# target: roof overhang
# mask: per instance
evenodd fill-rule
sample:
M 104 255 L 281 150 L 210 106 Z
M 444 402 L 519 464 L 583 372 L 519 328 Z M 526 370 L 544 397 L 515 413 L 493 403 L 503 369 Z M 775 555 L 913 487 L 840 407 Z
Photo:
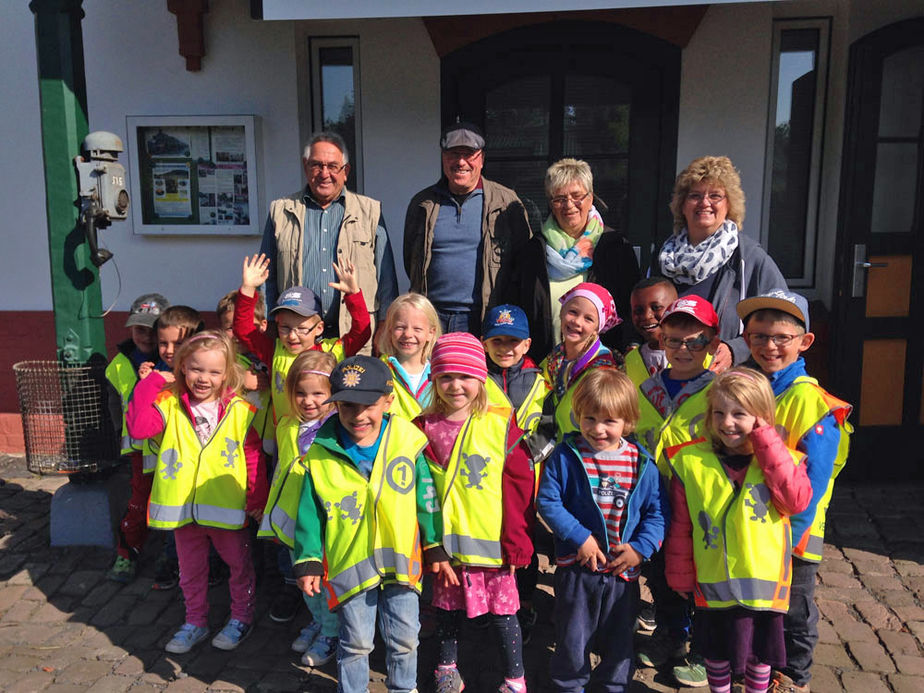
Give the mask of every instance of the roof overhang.
M 700 0 L 675 0 L 668 2 L 661 0 L 506 0 L 502 2 L 495 0 L 469 0 L 465 3 L 436 2 L 429 0 L 341 0 L 337 2 L 314 0 L 251 0 L 251 14 L 254 18 L 268 20 L 312 20 L 450 16 L 600 10 L 632 8 L 645 8 L 750 2 L 764 2 L 768 0 L 713 0 L 709 3 L 704 3 Z

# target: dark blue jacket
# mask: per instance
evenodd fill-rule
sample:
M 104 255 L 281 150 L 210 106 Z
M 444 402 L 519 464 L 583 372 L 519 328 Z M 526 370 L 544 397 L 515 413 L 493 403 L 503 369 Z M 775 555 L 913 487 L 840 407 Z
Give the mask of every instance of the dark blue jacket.
M 554 534 L 556 557 L 573 555 L 592 533 L 604 548 L 610 546 L 603 514 L 593 497 L 589 479 L 576 446 L 578 432 L 567 434 L 546 461 L 537 497 L 537 510 Z M 630 493 L 625 511 L 622 542 L 630 544 L 645 560 L 658 550 L 665 536 L 670 515 L 669 502 L 657 468 L 649 453 L 631 436 L 627 439 L 639 449 L 639 469 L 636 484 Z

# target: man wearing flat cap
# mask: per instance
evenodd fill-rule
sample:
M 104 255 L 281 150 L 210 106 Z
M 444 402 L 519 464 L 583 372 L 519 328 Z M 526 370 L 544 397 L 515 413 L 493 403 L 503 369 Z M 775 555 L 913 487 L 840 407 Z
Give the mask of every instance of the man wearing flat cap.
M 494 305 L 505 302 L 517 257 L 530 238 L 531 233 L 524 206 L 514 191 L 482 177 L 485 140 L 477 125 L 461 122 L 449 126 L 443 131 L 440 142 L 443 175 L 438 182 L 415 195 L 407 208 L 404 236 L 404 258 L 411 289 L 427 296 L 438 312 L 444 332 L 464 331 L 478 335 L 486 311 Z

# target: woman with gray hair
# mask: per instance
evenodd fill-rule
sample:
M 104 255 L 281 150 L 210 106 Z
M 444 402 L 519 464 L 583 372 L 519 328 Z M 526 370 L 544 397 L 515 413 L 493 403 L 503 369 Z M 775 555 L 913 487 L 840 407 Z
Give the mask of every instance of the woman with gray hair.
M 740 232 L 745 213 L 745 201 L 739 174 L 727 156 L 703 156 L 692 161 L 677 177 L 670 205 L 674 220 L 674 234 L 665 241 L 658 256 L 659 272 L 674 283 L 680 297 L 695 294 L 711 301 L 720 321 L 719 337 L 722 341 L 713 361 L 712 370 L 719 371 L 746 360 L 750 352 L 742 336 L 736 306 L 739 301 L 787 285 L 777 265 L 754 239 Z
M 550 212 L 539 232 L 530 242 L 521 266 L 519 288 L 519 305 L 528 313 L 533 344 L 530 353 L 539 358 L 543 358 L 560 339 L 559 298 L 580 282 L 594 282 L 606 288 L 613 297 L 620 317 L 625 319 L 628 315 L 631 288 L 639 278 L 639 270 L 634 251 L 623 234 L 605 226 L 601 215 L 594 204 L 593 175 L 588 162 L 566 157 L 551 165 L 546 172 L 545 186 Z M 624 348 L 623 329 L 625 323 L 600 337 L 606 346 L 617 351 Z

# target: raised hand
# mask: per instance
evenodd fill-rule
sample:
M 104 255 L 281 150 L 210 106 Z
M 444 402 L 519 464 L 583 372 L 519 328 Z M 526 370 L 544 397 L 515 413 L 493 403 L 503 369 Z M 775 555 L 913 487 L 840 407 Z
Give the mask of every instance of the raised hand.
M 254 296 L 256 289 L 266 281 L 269 275 L 269 270 L 270 260 L 263 254 L 255 254 L 251 257 L 245 257 L 243 262 L 242 275 L 241 292 L 248 297 Z
M 149 376 L 154 369 L 155 365 L 153 362 L 148 361 L 141 364 L 138 369 L 138 376 L 139 380 L 142 380 Z
M 338 278 L 339 282 L 329 282 L 330 287 L 346 295 L 357 294 L 360 290 L 354 264 L 345 259 L 340 263 L 332 263 L 335 272 Z

